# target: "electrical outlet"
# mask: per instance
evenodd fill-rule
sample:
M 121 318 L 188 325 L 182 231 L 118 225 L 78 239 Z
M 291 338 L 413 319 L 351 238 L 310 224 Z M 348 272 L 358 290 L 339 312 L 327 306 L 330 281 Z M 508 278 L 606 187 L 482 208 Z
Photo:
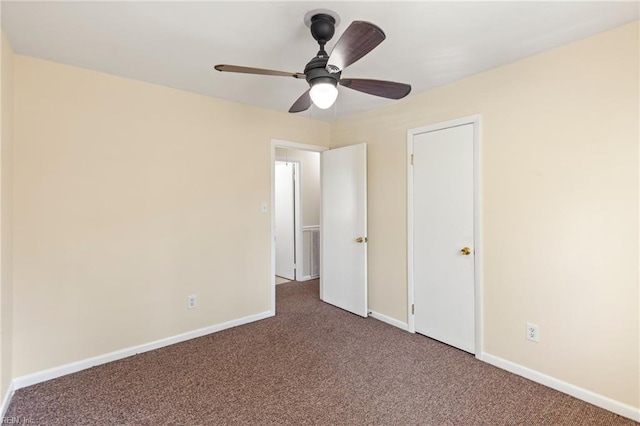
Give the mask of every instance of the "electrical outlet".
M 539 330 L 539 326 L 531 323 L 526 322 L 526 339 L 535 342 L 539 342 L 540 337 Z
M 187 296 L 187 308 L 190 309 L 196 308 L 196 295 L 191 295 Z

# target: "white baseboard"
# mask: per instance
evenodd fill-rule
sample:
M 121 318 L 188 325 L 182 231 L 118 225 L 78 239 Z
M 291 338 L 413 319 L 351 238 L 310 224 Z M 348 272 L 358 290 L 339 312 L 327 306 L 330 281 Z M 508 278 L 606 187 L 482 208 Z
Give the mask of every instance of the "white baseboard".
M 11 399 L 15 391 L 13 380 L 9 385 L 7 389 L 1 405 L 0 408 L 0 418 L 4 419 L 5 417 L 6 410 L 8 409 Z
M 319 276 L 315 276 L 307 275 L 302 277 L 296 280 L 299 282 L 302 282 L 311 280 L 319 278 Z
M 399 328 L 405 331 L 408 331 L 408 324 L 385 315 L 378 313 L 374 311 L 369 311 L 369 316 L 373 318 Z
M 635 421 L 640 422 L 640 408 L 636 408 L 588 390 L 563 381 L 507 360 L 484 352 L 482 352 L 478 358 L 483 361 L 502 369 L 526 378 L 574 397 Z
M 270 317 L 274 315 L 270 310 L 262 313 L 199 329 L 137 346 L 131 347 L 68 364 L 15 378 L 12 385 L 16 390 L 59 377 L 70 374 L 96 366 L 138 354 L 157 349 L 188 340 L 249 323 Z

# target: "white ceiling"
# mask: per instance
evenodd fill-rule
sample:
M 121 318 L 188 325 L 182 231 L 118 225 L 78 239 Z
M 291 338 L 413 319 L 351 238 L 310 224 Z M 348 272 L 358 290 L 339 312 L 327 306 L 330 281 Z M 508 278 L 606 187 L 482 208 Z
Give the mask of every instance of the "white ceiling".
M 328 52 L 349 23 L 356 19 L 374 22 L 386 32 L 387 39 L 369 54 L 343 72 L 343 77 L 384 79 L 408 83 L 413 86 L 413 94 L 615 27 L 639 18 L 639 2 L 629 2 L 305 2 L 14 2 L 2 1 L 2 26 L 14 49 L 18 53 L 284 112 L 307 88 L 307 82 L 291 78 L 215 72 L 213 65 L 221 63 L 302 72 L 305 65 L 319 49 L 302 19 L 309 10 L 321 8 L 336 11 L 342 21 L 327 49 Z M 342 88 L 335 106 L 323 112 L 314 107 L 300 114 L 316 119 L 327 120 L 397 101 L 388 100 Z

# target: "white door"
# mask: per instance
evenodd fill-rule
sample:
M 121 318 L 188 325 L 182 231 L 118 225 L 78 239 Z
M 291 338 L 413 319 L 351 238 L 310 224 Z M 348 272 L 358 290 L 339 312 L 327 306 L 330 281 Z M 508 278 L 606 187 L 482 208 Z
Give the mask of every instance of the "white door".
M 474 222 L 474 186 L 473 123 L 459 126 L 413 135 L 413 218 L 415 331 L 471 353 L 475 352 Z
M 366 143 L 330 150 L 322 152 L 321 167 L 322 205 L 321 220 L 321 300 L 364 317 L 368 316 L 367 301 L 367 229 L 366 216 L 367 198 L 366 181 L 367 177 L 366 166 Z
M 275 164 L 275 217 L 276 239 L 276 275 L 291 280 L 295 280 L 295 208 L 294 163 L 277 161 Z

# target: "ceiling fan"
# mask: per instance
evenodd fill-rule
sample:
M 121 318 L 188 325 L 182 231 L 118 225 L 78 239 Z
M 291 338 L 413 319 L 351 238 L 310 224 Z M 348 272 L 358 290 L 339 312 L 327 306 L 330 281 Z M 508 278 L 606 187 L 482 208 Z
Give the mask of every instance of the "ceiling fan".
M 310 11 L 305 17 L 305 22 L 310 28 L 312 36 L 318 43 L 320 48 L 316 56 L 307 63 L 303 73 L 288 72 L 232 65 L 221 64 L 214 67 L 217 71 L 291 77 L 298 79 L 306 79 L 310 87 L 294 103 L 288 111 L 294 113 L 304 111 L 310 108 L 312 101 L 318 108 L 327 109 L 333 105 L 338 95 L 337 85 L 373 95 L 391 99 L 400 99 L 408 95 L 411 90 L 411 86 L 407 84 L 382 80 L 341 78 L 342 71 L 348 66 L 359 60 L 382 42 L 386 37 L 383 31 L 374 24 L 363 21 L 355 21 L 350 24 L 335 45 L 329 56 L 325 50 L 325 45 L 334 35 L 336 23 L 340 19 L 333 11 Z

